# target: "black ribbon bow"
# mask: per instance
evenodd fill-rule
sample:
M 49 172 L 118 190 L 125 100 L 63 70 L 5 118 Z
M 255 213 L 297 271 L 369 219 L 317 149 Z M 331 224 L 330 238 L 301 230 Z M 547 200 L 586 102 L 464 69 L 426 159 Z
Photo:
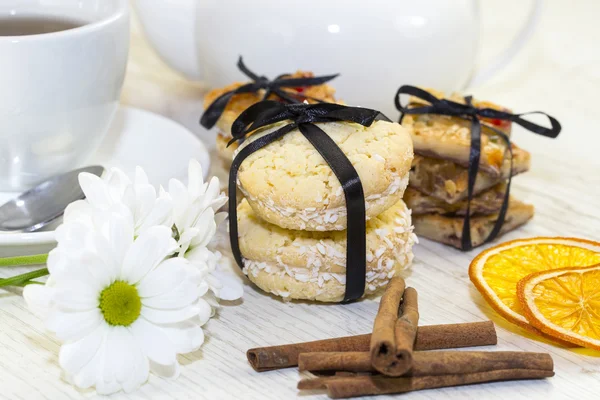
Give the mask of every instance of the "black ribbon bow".
M 349 302 L 359 298 L 364 294 L 366 269 L 366 229 L 365 200 L 362 185 L 356 170 L 343 152 L 327 134 L 313 123 L 325 122 L 348 121 L 368 127 L 377 119 L 390 120 L 378 111 L 364 108 L 346 106 L 330 103 L 308 104 L 285 104 L 274 101 L 262 101 L 246 109 L 234 122 L 231 129 L 233 137 L 229 144 L 243 140 L 247 134 L 259 128 L 283 121 L 288 121 L 289 123 L 256 139 L 241 149 L 232 162 L 229 178 L 229 227 L 230 239 L 233 255 L 240 268 L 244 267 L 239 245 L 237 218 L 236 183 L 239 168 L 244 160 L 253 153 L 282 137 L 297 128 L 326 161 L 340 182 L 345 196 L 347 213 L 346 282 L 344 302 Z
M 459 117 L 471 121 L 471 138 L 468 171 L 468 184 L 467 211 L 464 219 L 461 243 L 461 249 L 466 251 L 473 248 L 471 239 L 470 220 L 470 209 L 476 178 L 478 173 L 481 153 L 481 123 L 480 118 L 487 118 L 511 121 L 534 133 L 551 138 L 556 138 L 561 130 L 561 125 L 557 119 L 541 111 L 516 114 L 489 108 L 479 108 L 472 106 L 472 96 L 465 96 L 466 105 L 445 99 L 440 99 L 428 92 L 413 86 L 405 85 L 399 88 L 395 97 L 396 108 L 401 112 L 400 124 L 405 114 L 433 114 Z M 510 138 L 503 132 L 490 126 L 486 126 L 498 135 L 506 144 L 510 158 L 510 170 L 502 205 L 498 214 L 498 218 L 489 236 L 485 239 L 484 243 L 494 240 L 500 232 L 504 222 L 509 203 L 510 187 L 512 179 L 513 161 L 513 156 Z M 400 101 L 400 94 L 412 95 L 431 104 L 410 108 L 403 106 Z M 550 129 L 526 120 L 521 116 L 539 114 L 547 117 L 551 125 Z
M 311 97 L 299 92 L 292 95 L 281 88 L 302 88 L 319 85 L 328 82 L 340 74 L 329 75 L 320 77 L 294 78 L 285 78 L 288 74 L 284 74 L 280 75 L 271 81 L 264 76 L 259 76 L 247 68 L 240 55 L 237 66 L 252 82 L 246 84 L 223 94 L 213 101 L 205 111 L 200 120 L 200 124 L 204 127 L 208 129 L 212 128 L 217 122 L 224 111 L 227 105 L 234 95 L 245 93 L 255 93 L 262 89 L 266 90 L 262 98 L 265 100 L 272 94 L 277 95 L 283 102 L 292 103 L 301 103 L 295 96 L 314 101 L 321 102 L 321 100 Z

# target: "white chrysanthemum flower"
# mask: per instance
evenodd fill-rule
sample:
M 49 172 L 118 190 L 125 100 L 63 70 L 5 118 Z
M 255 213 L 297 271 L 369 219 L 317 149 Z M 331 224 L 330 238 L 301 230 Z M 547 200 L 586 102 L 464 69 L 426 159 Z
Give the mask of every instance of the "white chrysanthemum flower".
M 206 295 L 208 288 L 218 299 L 227 300 L 236 300 L 242 297 L 243 293 L 243 285 L 241 279 L 231 272 L 229 259 L 223 257 L 219 251 L 206 247 L 196 247 L 185 254 L 185 258 L 189 260 L 192 265 L 198 269 L 200 276 L 199 286 L 201 295 L 214 307 L 218 306 L 217 301 L 211 301 L 210 296 Z
M 134 225 L 132 216 L 121 213 L 109 213 L 98 210 L 101 215 L 90 215 L 79 220 L 73 219 L 60 227 L 57 233 L 58 245 L 49 255 L 48 266 L 50 277 L 45 285 L 29 285 L 24 290 L 24 297 L 30 307 L 44 318 L 46 325 L 63 343 L 59 356 L 59 362 L 68 380 L 80 388 L 96 387 L 98 393 L 107 394 L 122 390 L 129 392 L 136 389 L 147 380 L 150 370 L 168 376 L 176 376 L 180 368 L 175 355 L 196 350 L 205 341 L 201 325 L 211 317 L 211 306 L 198 296 L 197 271 L 182 257 L 172 257 L 178 246 L 169 227 L 155 226 L 146 229 L 134 240 Z M 100 229 L 90 228 L 90 221 L 103 220 Z
M 182 252 L 186 252 L 190 247 L 205 246 L 206 237 L 212 238 L 216 229 L 215 214 L 221 207 L 227 203 L 227 197 L 221 192 L 218 178 L 214 177 L 208 182 L 204 182 L 201 165 L 195 160 L 191 160 L 188 169 L 188 184 L 187 188 L 180 180 L 174 179 L 169 180 L 169 193 L 173 203 L 173 222 L 179 234 L 179 242 Z
M 189 162 L 188 177 L 188 186 L 175 179 L 171 179 L 169 183 L 169 193 L 173 201 L 174 225 L 179 236 L 178 241 L 180 247 L 179 256 L 187 259 L 198 269 L 200 276 L 199 287 L 202 296 L 210 289 L 216 297 L 225 300 L 237 300 L 243 295 L 243 285 L 237 277 L 227 270 L 229 266 L 228 261 L 218 251 L 214 250 L 211 242 L 220 223 L 226 219 L 226 213 L 216 213 L 220 208 L 227 203 L 227 197 L 221 192 L 218 178 L 214 177 L 208 182 L 204 182 L 201 165 L 195 160 Z
M 171 198 L 167 193 L 161 190 L 158 195 L 156 189 L 149 182 L 144 170 L 137 166 L 134 180 L 132 182 L 121 170 L 113 168 L 101 178 L 89 173 L 80 173 L 79 178 L 80 186 L 86 196 L 86 200 L 74 202 L 65 209 L 64 221 L 67 222 L 72 219 L 86 218 L 92 215 L 98 215 L 90 210 L 93 209 L 108 212 L 122 212 L 126 209 L 130 211 L 133 216 L 135 236 L 152 226 L 161 225 L 170 227 L 173 223 L 172 211 L 173 207 Z

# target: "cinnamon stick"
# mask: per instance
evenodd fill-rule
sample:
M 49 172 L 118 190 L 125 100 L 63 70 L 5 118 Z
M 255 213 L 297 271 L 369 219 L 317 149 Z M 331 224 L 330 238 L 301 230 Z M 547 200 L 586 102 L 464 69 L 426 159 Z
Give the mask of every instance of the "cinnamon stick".
M 404 374 L 411 368 L 412 362 L 413 349 L 416 335 L 419 317 L 418 309 L 417 292 L 414 288 L 410 287 L 405 290 L 401 306 L 401 317 L 396 321 L 395 328 L 395 342 L 396 346 L 395 353 L 396 360 L 389 365 L 382 371 L 385 375 L 392 376 L 400 376 Z
M 452 349 L 456 348 L 484 346 L 497 344 L 497 338 L 494 324 L 490 321 L 453 324 L 431 325 L 418 327 L 415 345 L 415 350 L 425 351 L 424 350 Z
M 365 372 L 376 372 L 371 363 L 370 352 L 315 352 L 313 353 L 301 353 L 298 358 L 298 365 L 299 371 L 309 371 L 313 372 L 334 371 Z
M 367 373 L 361 373 L 346 371 L 336 371 L 334 376 L 339 376 L 337 377 L 344 376 L 346 377 L 351 376 L 356 376 L 362 374 L 369 374 Z
M 381 299 L 377 315 L 376 315 L 370 344 L 371 362 L 374 368 L 382 373 L 386 373 L 391 365 L 392 367 L 397 362 L 396 355 L 395 325 L 398 318 L 399 307 L 405 290 L 405 281 L 400 277 L 394 277 L 389 283 Z
M 509 380 L 540 379 L 554 376 L 554 372 L 550 370 L 522 369 L 508 369 L 462 374 L 456 374 L 432 376 L 408 377 L 402 377 L 398 378 L 379 375 L 373 376 L 364 375 L 348 377 L 336 377 L 326 380 L 322 380 L 317 383 L 308 383 L 301 381 L 298 385 L 299 389 L 326 389 L 330 398 L 346 398 L 369 395 L 396 394 L 429 389 Z
M 327 385 L 331 383 L 336 380 L 346 380 L 350 378 L 354 378 L 359 375 L 348 376 L 340 375 L 334 375 L 336 376 L 323 377 L 303 379 L 298 382 L 297 388 L 300 390 L 312 390 L 327 389 Z
M 248 361 L 255 370 L 260 372 L 297 366 L 299 353 L 328 352 L 369 352 L 371 337 L 371 333 L 361 335 L 351 336 L 300 343 L 249 349 L 247 353 Z M 497 338 L 494 326 L 490 320 L 483 322 L 422 326 L 418 327 L 414 346 L 414 350 L 432 350 L 493 345 L 497 344 Z
M 481 372 L 493 370 L 518 369 L 553 370 L 553 360 L 549 354 L 524 352 L 476 352 L 431 351 L 433 352 L 414 352 L 412 367 L 404 376 L 420 376 L 454 374 L 463 374 Z M 305 353 L 299 355 L 299 371 L 306 371 L 320 372 L 329 371 L 364 372 L 376 372 L 370 364 L 370 356 L 368 352 L 333 352 L 327 353 L 321 352 L 319 353 Z

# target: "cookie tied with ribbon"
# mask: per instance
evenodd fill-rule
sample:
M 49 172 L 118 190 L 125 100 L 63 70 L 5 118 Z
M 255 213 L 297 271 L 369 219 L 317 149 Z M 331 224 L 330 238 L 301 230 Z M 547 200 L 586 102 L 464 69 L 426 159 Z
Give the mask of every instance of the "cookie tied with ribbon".
M 237 64 L 238 69 L 252 81 L 222 94 L 213 101 L 206 109 L 200 120 L 200 124 L 207 129 L 214 127 L 229 103 L 235 95 L 246 93 L 256 93 L 263 91 L 262 99 L 266 100 L 273 96 L 280 101 L 284 103 L 300 103 L 305 100 L 310 100 L 316 102 L 321 102 L 322 100 L 309 96 L 299 89 L 306 88 L 312 86 L 321 85 L 337 77 L 338 74 L 316 77 L 312 77 L 290 78 L 291 74 L 282 74 L 271 80 L 264 76 L 260 76 L 248 68 L 244 63 L 242 57 L 240 57 Z M 294 89 L 293 91 L 285 89 Z
M 344 260 L 345 284 L 343 302 L 356 300 L 365 293 L 368 257 L 367 240 L 371 245 L 375 240 L 367 239 L 367 231 L 377 230 L 368 228 L 368 224 L 381 223 L 377 227 L 381 228 L 386 221 L 367 222 L 365 191 L 357 170 L 339 144 L 339 137 L 331 135 L 332 129 L 346 129 L 345 134 L 355 140 L 375 134 L 372 130 L 386 130 L 385 139 L 395 134 L 398 145 L 406 147 L 410 156 L 402 173 L 407 176 L 412 156 L 412 148 L 408 134 L 401 126 L 392 122 L 377 110 L 328 103 L 310 104 L 284 104 L 273 101 L 263 101 L 252 106 L 242 113 L 232 126 L 232 143 L 244 141 L 251 132 L 253 137 L 241 146 L 232 163 L 229 179 L 229 229 L 232 252 L 237 263 L 243 269 L 247 260 L 240 249 L 240 235 L 259 232 L 259 229 L 245 229 L 243 221 L 247 217 L 248 203 L 245 198 L 239 206 L 237 201 L 238 173 L 243 162 L 254 153 L 270 145 L 269 150 L 264 152 L 265 158 L 254 157 L 249 165 L 260 164 L 275 165 L 272 175 L 282 171 L 277 169 L 278 163 L 291 161 L 281 156 L 272 164 L 272 153 L 284 150 L 295 153 L 297 146 L 302 146 L 302 158 L 310 158 L 319 165 L 324 161 L 339 183 L 345 200 L 342 204 L 346 231 L 324 232 L 317 228 L 310 231 L 299 231 L 287 230 L 279 226 L 262 230 L 267 238 L 282 237 L 298 237 L 298 244 L 316 243 L 322 254 L 336 251 L 332 248 L 325 248 L 335 240 L 319 242 L 319 238 L 332 237 L 336 239 L 345 234 L 345 255 L 330 255 L 336 260 Z M 318 189 L 306 190 L 298 189 L 298 195 L 313 199 Z M 387 212 L 408 212 L 400 199 L 393 203 L 400 202 L 402 206 Z M 295 142 L 285 144 L 286 136 Z M 407 234 L 412 235 L 410 226 L 406 228 Z M 262 220 L 259 224 L 273 226 Z M 401 199 L 404 187 L 398 193 Z M 318 300 L 318 296 L 310 297 L 304 297 Z M 386 162 L 376 161 L 380 166 Z M 395 217 L 391 216 L 387 219 L 393 221 Z M 333 213 L 328 219 L 334 219 Z M 239 216 L 243 220 L 240 226 Z M 340 301 L 326 299 L 322 301 Z M 395 264 L 390 262 L 390 268 Z
M 442 154 L 437 153 L 438 149 L 432 148 L 430 143 L 441 143 L 441 147 L 448 149 L 449 159 L 468 168 L 466 208 L 460 213 L 464 216 L 460 238 L 459 248 L 466 251 L 476 246 L 472 241 L 472 203 L 475 194 L 476 180 L 481 178 L 480 170 L 491 178 L 501 178 L 501 167 L 504 163 L 507 153 L 510 168 L 507 177 L 501 205 L 494 220 L 493 226 L 483 241 L 485 243 L 493 240 L 502 232 L 509 206 L 511 180 L 514 174 L 513 151 L 516 147 L 511 142 L 509 135 L 504 131 L 492 125 L 501 125 L 504 121 L 516 123 L 529 131 L 545 137 L 556 138 L 561 130 L 561 125 L 554 117 L 539 111 L 517 114 L 489 107 L 475 107 L 471 96 L 464 96 L 464 104 L 451 100 L 439 98 L 427 91 L 413 86 L 404 85 L 398 89 L 395 98 L 395 106 L 401 113 L 399 122 L 403 122 L 404 117 L 408 115 L 424 116 L 429 115 L 455 117 L 470 123 L 466 139 L 468 143 L 463 146 L 464 137 L 452 132 L 438 133 L 440 137 L 431 136 L 421 137 L 413 132 L 413 140 L 415 144 L 415 152 L 427 157 L 444 158 Z M 547 118 L 550 124 L 550 129 L 527 120 L 522 117 L 536 114 L 541 115 Z M 412 102 L 406 106 L 402 105 L 400 99 L 401 94 L 412 96 Z M 436 221 L 441 221 L 444 217 L 428 218 L 430 224 Z M 515 208 L 524 206 L 515 200 Z M 487 216 L 486 222 L 492 218 Z M 438 233 L 432 233 L 433 238 Z M 454 242 L 448 240 L 449 244 Z

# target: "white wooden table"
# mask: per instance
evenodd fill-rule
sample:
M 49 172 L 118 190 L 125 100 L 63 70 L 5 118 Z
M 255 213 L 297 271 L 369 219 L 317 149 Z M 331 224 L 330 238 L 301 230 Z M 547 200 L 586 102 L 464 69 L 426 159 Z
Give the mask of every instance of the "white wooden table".
M 596 19 L 600 12 L 600 3 L 593 0 L 572 2 L 548 1 L 539 29 L 533 39 L 510 66 L 486 85 L 472 90 L 477 96 L 508 105 L 517 111 L 543 110 L 559 118 L 565 128 L 560 138 L 553 141 L 515 129 L 515 142 L 532 152 L 533 159 L 532 171 L 513 180 L 515 196 L 536 205 L 536 216 L 529 224 L 500 240 L 541 235 L 571 236 L 600 240 L 600 139 L 598 132 L 600 124 L 600 28 Z M 116 394 L 116 399 L 286 399 L 290 398 L 323 399 L 327 396 L 301 396 L 295 388 L 300 374 L 294 369 L 257 374 L 246 363 L 245 351 L 252 347 L 318 339 L 369 332 L 377 309 L 376 301 L 368 300 L 345 306 L 281 302 L 247 284 L 243 301 L 236 305 L 227 305 L 207 325 L 207 341 L 200 351 L 179 358 L 183 366 L 179 380 L 171 381 L 151 376 L 149 383 L 132 395 Z M 499 344 L 489 350 L 507 350 L 549 352 L 555 360 L 556 376 L 548 380 L 499 383 L 426 391 L 403 395 L 408 399 L 591 399 L 600 397 L 600 352 L 562 349 L 542 341 L 507 323 L 490 308 L 470 283 L 467 272 L 469 263 L 478 251 L 464 253 L 424 240 L 415 248 L 416 260 L 407 281 L 420 292 L 421 325 L 492 320 L 497 324 Z M 93 391 L 80 392 L 61 380 L 57 359 L 59 343 L 26 308 L 19 291 L 0 291 L 0 399 L 66 399 L 97 396 Z M 201 110 L 202 88 L 187 83 L 166 68 L 147 47 L 134 24 L 131 61 L 122 102 L 168 115 L 199 133 L 196 123 Z M 513 32 L 524 17 L 516 15 L 521 2 L 495 0 L 482 4 L 484 23 L 482 59 L 487 59 L 508 40 L 507 32 Z M 214 139 L 204 136 L 204 140 L 211 146 Z

